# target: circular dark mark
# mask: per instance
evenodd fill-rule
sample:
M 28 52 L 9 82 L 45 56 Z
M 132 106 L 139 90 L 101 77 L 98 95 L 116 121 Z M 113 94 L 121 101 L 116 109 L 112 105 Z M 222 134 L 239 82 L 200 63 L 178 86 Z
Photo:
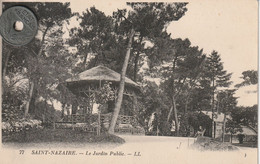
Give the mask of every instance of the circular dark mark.
M 37 25 L 37 21 L 35 15 L 28 9 L 24 7 L 19 6 L 15 6 L 10 8 L 3 12 L 3 13 L 0 18 L 0 33 L 2 36 L 4 41 L 12 45 L 19 46 L 27 44 L 34 38 L 37 32 L 38 27 Z

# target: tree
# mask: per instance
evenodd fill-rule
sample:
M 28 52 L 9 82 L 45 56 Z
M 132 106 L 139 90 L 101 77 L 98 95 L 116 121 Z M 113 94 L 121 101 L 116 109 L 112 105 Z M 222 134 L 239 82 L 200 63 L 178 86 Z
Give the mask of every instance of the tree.
M 258 82 L 258 72 L 254 70 L 250 70 L 242 72 L 243 77 L 241 77 L 243 80 L 244 81 L 240 83 L 235 85 L 235 87 L 239 88 L 244 86 L 253 85 L 257 84 Z
M 257 128 L 257 121 L 258 105 L 253 105 L 255 106 L 243 107 L 244 106 L 237 107 L 231 111 L 231 116 L 233 121 L 237 122 L 237 124 L 241 124 L 246 126 L 250 126 L 254 128 Z
M 205 57 L 203 54 L 202 50 L 199 50 L 198 47 L 192 47 L 190 41 L 187 39 L 183 40 L 179 39 L 171 39 L 170 35 L 166 35 L 162 38 L 158 37 L 155 41 L 155 45 L 149 50 L 150 54 L 149 59 L 151 72 L 156 76 L 162 79 L 161 85 L 164 90 L 171 99 L 171 103 L 169 111 L 167 117 L 167 122 L 171 122 L 172 112 L 173 112 L 177 134 L 178 136 L 179 130 L 178 113 L 180 112 L 179 109 L 181 109 L 186 113 L 188 109 L 188 105 L 191 101 L 191 96 L 194 90 L 199 83 L 200 75 L 202 71 L 204 63 Z
M 139 2 L 135 3 L 129 2 L 126 4 L 131 7 L 134 11 L 131 15 L 128 15 L 128 19 L 121 22 L 118 28 L 118 32 L 124 33 L 125 29 L 127 32 L 131 27 L 129 23 L 133 25 L 136 31 L 139 35 L 135 37 L 135 39 L 133 42 L 133 59 L 132 63 L 133 70 L 132 77 L 134 81 L 138 80 L 137 74 L 140 66 L 142 66 L 143 62 L 139 62 L 145 58 L 145 56 L 149 56 L 149 53 L 145 53 L 146 50 L 145 45 L 147 41 L 153 42 L 153 37 L 158 37 L 162 35 L 162 33 L 166 32 L 167 26 L 170 22 L 174 21 L 178 21 L 182 17 L 183 17 L 187 9 L 186 7 L 187 3 L 149 3 L 145 2 L 141 3 Z M 124 11 L 119 11 L 125 18 L 126 10 L 122 10 Z M 113 15 L 117 15 L 116 11 Z
M 40 35 L 35 38 L 33 42 L 19 49 L 21 53 L 21 57 L 23 58 L 22 67 L 26 75 L 29 80 L 28 84 L 29 88 L 29 94 L 27 102 L 25 108 L 25 116 L 27 116 L 29 112 L 34 112 L 36 102 L 39 97 L 43 97 L 45 98 L 49 95 L 54 93 L 52 87 L 61 79 L 57 80 L 57 76 L 60 77 L 65 74 L 59 74 L 61 70 L 62 65 L 58 65 L 59 62 L 63 64 L 70 63 L 68 58 L 69 57 L 63 54 L 68 54 L 66 50 L 63 46 L 64 43 L 61 37 L 63 34 L 62 28 L 64 23 L 69 23 L 68 21 L 73 15 L 69 7 L 70 3 L 39 3 L 35 2 L 31 3 L 23 3 L 19 3 L 19 5 L 24 5 L 29 7 L 36 15 L 40 15 L 39 20 L 38 18 L 39 25 L 38 27 Z M 5 7 L 8 8 L 9 6 L 16 5 L 13 3 L 4 3 Z M 19 57 L 11 61 L 14 62 L 14 60 L 19 61 Z M 12 64 L 10 60 L 7 64 Z M 58 54 L 55 54 L 55 49 Z M 9 68 L 14 66 L 8 66 Z
M 27 82 L 26 78 L 19 73 L 13 73 L 9 72 L 8 75 L 8 76 L 3 77 L 3 89 L 4 87 L 6 91 L 3 93 L 2 98 L 2 120 L 5 122 L 14 122 L 22 118 L 23 116 L 23 112 L 22 108 L 21 108 L 25 101 L 26 101 L 27 97 L 26 93 L 28 88 L 26 84 Z
M 104 65 L 114 70 L 118 71 L 121 69 L 123 61 L 120 56 L 124 53 L 123 49 L 125 49 L 125 41 L 115 33 L 114 25 L 115 26 L 113 18 L 109 16 L 106 16 L 103 12 L 98 10 L 94 7 L 90 7 L 90 9 L 87 9 L 82 15 L 78 15 L 76 19 L 81 20 L 79 27 L 73 28 L 70 30 L 70 34 L 71 38 L 69 40 L 69 44 L 77 48 L 76 58 L 77 57 L 79 61 L 78 65 L 74 71 L 79 72 L 83 71 L 87 68 L 95 67 L 99 64 Z
M 232 144 L 232 139 L 234 134 L 236 134 L 238 132 L 243 132 L 242 127 L 236 122 L 231 119 L 227 119 L 225 131 L 226 133 L 230 133 L 231 135 L 231 142 Z
M 191 126 L 194 130 L 194 132 L 198 131 L 200 126 L 204 129 L 209 129 L 211 126 L 211 120 L 209 116 L 201 112 L 195 111 L 191 111 L 193 112 L 189 112 L 184 116 L 187 117 L 187 121 L 189 126 Z M 189 128 L 188 130 L 190 130 Z
M 232 136 L 238 132 L 243 132 L 241 125 L 248 126 L 254 129 L 258 128 L 257 127 L 257 119 L 258 107 L 259 106 L 255 105 L 251 107 L 242 107 L 242 106 L 234 108 L 230 111 L 230 115 L 232 119 L 228 119 L 226 127 L 226 132 L 230 132 L 231 134 L 231 143 L 232 141 Z
M 218 111 L 221 111 L 224 115 L 223 126 L 222 141 L 224 142 L 226 127 L 226 116 L 231 113 L 230 112 L 236 108 L 237 101 L 235 100 L 238 98 L 234 97 L 234 95 L 236 90 L 226 90 L 218 92 L 217 97 L 217 107 L 219 108 Z
M 99 104 L 98 111 L 98 126 L 97 135 L 100 135 L 101 125 L 100 115 L 102 106 L 103 106 L 109 101 L 111 101 L 115 99 L 115 94 L 110 85 L 113 83 L 110 82 L 105 82 L 102 87 L 101 85 L 99 88 L 95 93 L 94 91 L 94 96 L 93 96 L 91 101 L 96 103 Z
M 168 97 L 162 89 L 156 83 L 148 81 L 146 81 L 144 86 L 142 88 L 142 93 L 143 95 L 140 101 L 142 103 L 142 107 L 140 108 L 140 112 L 139 116 L 143 122 L 143 126 L 144 124 L 146 128 L 146 131 L 151 130 L 152 127 L 153 132 L 157 132 L 157 130 L 163 134 L 169 134 L 170 132 L 169 130 L 167 133 L 166 129 L 163 129 L 167 122 L 168 124 L 167 128 L 170 124 L 166 121 L 167 116 L 167 112 L 168 108 L 171 104 L 169 97 Z M 151 123 L 152 120 L 152 124 L 148 124 Z
M 128 40 L 129 39 L 128 43 L 127 50 L 125 58 L 122 69 L 120 76 L 120 82 L 119 87 L 118 94 L 115 106 L 113 113 L 112 119 L 110 124 L 108 132 L 113 134 L 116 123 L 120 110 L 123 98 L 123 94 L 124 90 L 125 80 L 126 72 L 130 55 L 132 43 L 132 39 L 133 39 L 135 33 L 134 29 L 132 29 L 129 34 Z
M 182 8 L 180 7 L 176 7 L 179 6 L 175 4 L 171 5 L 164 3 L 128 3 L 133 7 L 134 11 L 133 12 L 129 12 L 127 18 L 126 17 L 126 10 L 120 10 L 116 13 L 113 14 L 114 16 L 118 21 L 116 22 L 120 25 L 115 27 L 119 29 L 120 32 L 120 29 L 124 29 L 123 33 L 121 34 L 127 34 L 129 30 L 130 32 L 128 39 L 128 42 L 127 51 L 122 69 L 120 82 L 118 96 L 114 110 L 114 112 L 109 129 L 110 134 L 111 133 L 115 132 L 114 131 L 115 124 L 119 113 L 122 101 L 124 88 L 125 71 L 129 61 L 130 53 L 130 49 L 129 49 L 132 45 L 132 37 L 133 39 L 135 33 L 138 33 L 140 35 L 144 35 L 141 37 L 147 37 L 153 33 L 157 32 L 155 31 L 151 32 L 151 31 L 156 29 L 157 28 L 154 28 L 159 26 L 163 27 L 168 23 L 173 20 L 172 17 L 175 17 L 174 12 L 171 11 L 175 8 L 173 7 Z M 147 15 L 150 18 L 146 24 L 142 24 L 142 26 L 140 26 L 140 20 L 143 20 L 143 16 L 147 18 Z M 160 20 L 160 18 L 164 19 L 164 21 L 159 24 L 153 24 L 152 20 Z M 146 15 L 143 15 L 142 11 L 145 11 Z M 156 31 L 161 33 L 162 27 L 159 31 L 158 30 Z M 124 21 L 119 21 L 123 19 L 124 17 Z M 162 16 L 163 12 L 165 15 Z M 146 10 L 141 10 L 144 9 Z M 129 52 L 129 57 L 128 55 Z
M 43 62 L 44 58 L 49 57 L 47 52 L 47 46 L 58 41 L 58 39 L 52 40 L 52 38 L 58 37 L 62 35 L 63 34 L 62 30 L 62 26 L 65 22 L 68 23 L 68 21 L 73 15 L 70 8 L 69 7 L 70 3 L 35 3 L 35 6 L 32 8 L 36 10 L 34 11 L 37 15 L 41 15 L 41 16 L 38 22 L 39 22 L 39 28 L 38 28 L 42 33 L 42 35 L 39 41 L 38 50 L 37 48 L 35 59 L 37 63 Z M 40 77 L 38 73 L 38 76 L 31 76 L 29 77 L 30 81 L 30 89 L 29 100 L 27 106 L 26 105 L 25 116 L 29 111 L 30 107 L 32 112 L 36 100 L 37 100 L 39 90 L 38 88 L 42 85 L 40 80 L 46 78 L 46 76 Z M 46 69 L 45 65 L 38 64 L 40 65 L 36 66 L 35 71 L 39 73 L 41 69 L 46 70 Z M 52 62 L 60 62 L 56 59 L 57 60 Z M 56 46 L 58 47 L 57 42 L 56 42 Z M 50 62 L 46 65 L 49 66 Z M 40 68 L 39 66 L 44 66 Z M 53 56 L 50 57 L 51 59 Z M 49 92 L 44 92 L 47 93 Z
M 220 55 L 219 55 L 217 51 L 213 51 L 207 58 L 207 60 L 205 64 L 206 68 L 207 71 L 205 72 L 207 79 L 207 80 L 211 82 L 211 86 L 212 90 L 211 92 L 212 104 L 211 108 L 212 112 L 212 127 L 213 137 L 215 137 L 214 121 L 215 103 L 215 94 L 218 88 L 221 87 L 226 87 L 230 86 L 231 82 L 230 79 L 232 74 L 226 72 L 228 71 L 224 70 L 223 64 L 221 61 Z

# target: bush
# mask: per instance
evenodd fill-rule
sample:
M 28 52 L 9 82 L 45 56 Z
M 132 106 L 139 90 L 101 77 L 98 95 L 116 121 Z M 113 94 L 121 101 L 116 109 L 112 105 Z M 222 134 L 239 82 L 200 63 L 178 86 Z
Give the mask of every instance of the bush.
M 101 135 L 97 137 L 96 133 L 90 133 L 88 132 L 69 129 L 51 129 L 45 128 L 43 129 L 32 129 L 30 130 L 17 133 L 13 133 L 9 136 L 4 136 L 3 139 L 3 143 L 8 143 L 12 142 L 17 143 L 41 143 L 48 142 L 46 143 L 53 142 L 59 142 L 72 143 L 72 142 L 81 144 L 88 143 L 96 143 L 94 142 L 101 143 L 110 143 L 121 144 L 125 142 L 123 139 L 117 136 L 111 134 L 105 133 L 101 133 Z
M 166 121 L 162 121 L 159 125 L 160 130 L 160 134 L 163 136 L 170 136 L 171 134 L 171 127 L 170 123 L 169 123 Z
M 238 134 L 237 136 L 240 144 L 243 144 L 243 140 L 245 137 L 245 135 L 243 134 Z
M 31 129 L 42 129 L 41 123 L 43 123 L 39 120 L 31 119 L 19 119 L 21 120 L 14 121 L 2 122 L 2 129 L 3 133 L 9 134 L 10 133 L 18 132 Z

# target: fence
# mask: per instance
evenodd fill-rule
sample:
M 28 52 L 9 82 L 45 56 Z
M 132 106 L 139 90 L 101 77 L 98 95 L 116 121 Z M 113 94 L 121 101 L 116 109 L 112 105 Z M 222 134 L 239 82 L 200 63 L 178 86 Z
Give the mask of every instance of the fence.
M 80 115 L 74 114 L 72 115 L 66 115 L 61 121 L 57 122 L 55 122 L 55 127 L 58 128 L 66 128 L 81 129 L 93 132 L 97 130 L 98 124 L 98 114 L 90 114 Z M 137 120 L 134 116 L 120 115 L 119 114 L 117 121 L 115 129 L 115 132 L 122 133 L 138 134 L 141 135 L 145 133 L 144 128 L 141 127 Z M 108 129 L 112 116 L 112 112 L 107 114 L 102 114 L 100 115 L 101 127 L 105 129 Z

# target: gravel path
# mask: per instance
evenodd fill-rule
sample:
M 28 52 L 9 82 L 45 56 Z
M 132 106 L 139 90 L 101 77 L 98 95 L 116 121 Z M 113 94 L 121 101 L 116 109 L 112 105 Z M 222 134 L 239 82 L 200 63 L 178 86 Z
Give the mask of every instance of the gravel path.
M 142 157 L 136 158 L 138 162 L 149 163 L 188 163 L 195 164 L 193 163 L 218 164 L 257 164 L 257 148 L 238 148 L 241 150 L 237 151 L 221 152 L 220 151 L 216 152 L 206 151 L 202 152 L 188 148 L 194 142 L 195 138 L 175 137 L 151 136 L 133 136 L 121 135 L 120 137 L 124 138 L 127 143 L 117 148 L 119 149 L 128 152 L 132 150 L 140 152 L 141 156 Z
M 14 145 L 2 146 L 3 149 L 9 147 L 10 149 L 5 149 L 5 153 L 13 154 L 12 162 L 9 160 L 3 160 L 3 164 L 8 163 L 35 163 L 36 160 L 39 160 L 43 163 L 60 163 L 64 164 L 79 163 L 89 164 L 96 163 L 102 163 L 125 164 L 129 163 L 156 164 L 205 164 L 257 164 L 257 148 L 242 148 L 238 151 L 222 152 L 214 152 L 206 151 L 202 152 L 190 149 L 189 146 L 194 142 L 194 138 L 174 137 L 152 136 L 143 136 L 121 135 L 119 136 L 125 139 L 126 143 L 120 145 L 99 143 L 101 144 L 89 144 L 79 143 L 75 144 L 71 143 L 55 143 L 33 144 L 22 145 L 25 149 L 25 155 L 19 155 L 19 148 L 11 149 L 10 147 L 18 146 L 20 145 Z M 85 155 L 69 156 L 57 156 L 31 155 L 32 150 L 74 150 L 78 153 L 82 152 Z M 87 151 L 93 154 L 91 155 L 86 155 Z M 100 155 L 93 155 L 95 151 L 98 154 Z M 4 156 L 3 151 L 0 156 Z

